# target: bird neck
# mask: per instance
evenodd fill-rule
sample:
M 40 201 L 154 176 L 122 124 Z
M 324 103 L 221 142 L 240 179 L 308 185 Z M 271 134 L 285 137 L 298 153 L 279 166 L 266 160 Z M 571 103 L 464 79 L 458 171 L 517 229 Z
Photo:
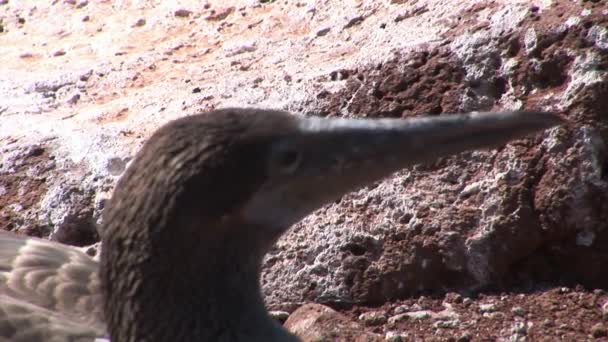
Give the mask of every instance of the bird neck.
M 148 243 L 138 242 L 135 249 L 130 251 L 117 263 L 111 277 L 104 278 L 108 299 L 106 311 L 108 324 L 113 339 L 124 341 L 124 336 L 132 337 L 132 341 L 295 341 L 266 311 L 260 287 L 259 277 L 262 258 L 266 249 L 265 242 L 259 240 L 259 234 L 235 234 L 233 226 L 212 228 L 222 234 L 199 234 L 187 227 L 177 234 L 175 225 L 171 234 L 152 234 Z M 250 231 L 241 227 L 240 232 Z

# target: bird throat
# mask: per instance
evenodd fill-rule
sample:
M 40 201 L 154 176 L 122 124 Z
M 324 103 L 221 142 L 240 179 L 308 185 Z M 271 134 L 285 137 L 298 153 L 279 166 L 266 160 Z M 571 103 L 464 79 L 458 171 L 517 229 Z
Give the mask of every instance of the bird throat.
M 261 262 L 266 250 L 274 241 L 259 240 L 259 227 L 235 226 L 235 222 L 223 221 L 204 225 L 196 220 L 186 219 L 170 222 L 171 229 L 166 229 L 159 234 L 142 235 L 143 241 L 112 239 L 112 244 L 104 247 L 116 261 L 111 263 L 117 269 L 101 272 L 107 277 L 102 277 L 108 298 L 106 310 L 106 317 L 112 340 L 122 341 L 126 335 L 134 341 L 237 341 L 246 340 L 255 341 L 255 336 L 260 334 L 260 340 L 274 341 L 274 336 L 284 335 L 287 340 L 293 339 L 267 313 L 261 292 L 259 279 Z M 101 264 L 108 264 L 106 259 Z

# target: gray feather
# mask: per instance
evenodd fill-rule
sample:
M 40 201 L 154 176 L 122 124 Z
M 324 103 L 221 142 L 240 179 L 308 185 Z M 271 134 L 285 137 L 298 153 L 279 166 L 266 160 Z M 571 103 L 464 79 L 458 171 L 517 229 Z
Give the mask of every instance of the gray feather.
M 98 263 L 88 256 L 76 249 L 43 240 L 0 232 L 0 341 L 5 338 L 9 341 L 88 341 L 105 335 L 105 326 L 103 322 L 100 288 L 98 273 Z

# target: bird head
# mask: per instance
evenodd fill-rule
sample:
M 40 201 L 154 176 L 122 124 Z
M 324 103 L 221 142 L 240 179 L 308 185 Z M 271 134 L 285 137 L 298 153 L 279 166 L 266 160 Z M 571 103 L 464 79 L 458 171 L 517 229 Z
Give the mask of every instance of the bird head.
M 189 226 L 197 230 L 201 220 L 208 222 L 204 230 L 189 232 L 206 236 L 222 236 L 222 232 L 209 232 L 210 227 L 219 227 L 228 234 L 235 233 L 224 227 L 229 226 L 257 229 L 244 235 L 263 238 L 271 243 L 291 225 L 316 209 L 359 187 L 381 179 L 402 168 L 467 150 L 493 147 L 559 123 L 560 119 L 552 114 L 532 112 L 511 112 L 488 114 L 449 115 L 406 120 L 396 119 L 373 120 L 313 118 L 293 115 L 282 111 L 228 108 L 176 120 L 159 129 L 143 147 L 117 186 L 107 216 L 110 221 L 113 215 L 130 216 L 115 222 L 132 221 L 146 223 L 145 231 L 154 233 L 160 230 L 172 236 L 176 227 Z
M 395 119 L 368 120 L 352 119 L 310 118 L 272 110 L 228 108 L 174 120 L 157 130 L 144 145 L 118 183 L 115 191 L 104 212 L 104 222 L 101 274 L 107 301 L 106 312 L 118 335 L 144 336 L 137 332 L 129 332 L 133 327 L 130 321 L 171 321 L 173 312 L 187 308 L 216 320 L 237 321 L 236 313 L 245 318 L 239 322 L 250 321 L 249 309 L 265 312 L 259 289 L 259 266 L 263 256 L 273 244 L 291 225 L 316 209 L 355 189 L 381 179 L 402 168 L 467 150 L 493 147 L 562 122 L 556 115 L 536 112 L 512 112 L 485 114 L 448 115 L 407 120 Z M 141 329 L 162 335 L 162 324 L 148 325 Z M 174 306 L 162 320 L 154 308 Z M 147 319 L 134 319 L 133 315 L 148 315 Z M 184 329 L 188 329 L 188 322 L 180 322 Z M 167 296 L 153 300 L 161 292 Z

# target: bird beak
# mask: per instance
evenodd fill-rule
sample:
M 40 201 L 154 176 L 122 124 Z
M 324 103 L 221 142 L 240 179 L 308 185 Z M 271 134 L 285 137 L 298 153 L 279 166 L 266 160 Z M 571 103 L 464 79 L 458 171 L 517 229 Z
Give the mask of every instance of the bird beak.
M 525 136 L 554 126 L 564 122 L 556 115 L 551 113 L 535 112 L 504 112 L 500 113 L 477 113 L 408 119 L 387 119 L 373 120 L 309 118 L 303 120 L 300 127 L 304 139 L 309 139 L 314 150 L 319 147 L 334 160 L 333 166 L 337 166 L 336 162 L 340 160 L 351 165 L 352 172 L 358 173 L 361 167 L 382 177 L 405 167 L 466 151 L 496 147 Z
M 297 134 L 288 137 L 281 143 L 301 152 L 301 164 L 290 174 L 270 180 L 271 184 L 263 189 L 258 198 L 264 208 L 256 208 L 267 214 L 271 211 L 278 214 L 266 216 L 276 224 L 289 226 L 323 205 L 337 199 L 346 193 L 388 176 L 396 171 L 419 163 L 431 161 L 465 151 L 500 146 L 510 141 L 562 123 L 561 119 L 555 114 L 536 112 L 504 112 L 500 113 L 478 113 L 409 119 L 386 119 L 374 120 L 354 119 L 300 118 Z

